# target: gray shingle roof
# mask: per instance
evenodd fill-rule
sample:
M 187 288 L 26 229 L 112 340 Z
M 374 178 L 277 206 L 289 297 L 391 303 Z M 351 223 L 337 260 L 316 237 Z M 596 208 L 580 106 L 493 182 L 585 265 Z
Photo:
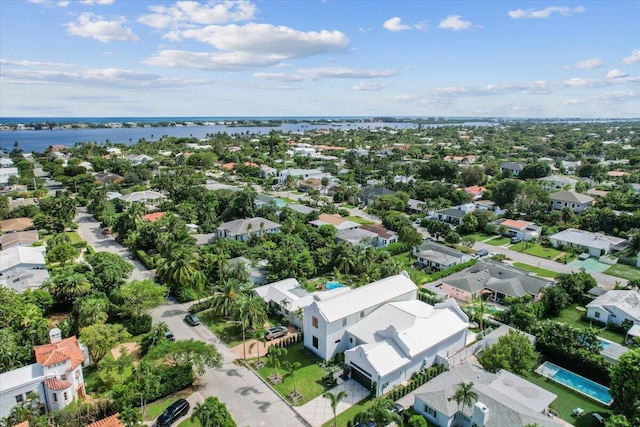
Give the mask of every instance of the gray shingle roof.
M 592 197 L 585 195 L 572 191 L 560 191 L 551 194 L 550 196 L 551 200 L 555 200 L 564 202 L 581 204 L 590 203 L 594 201 Z
M 232 236 L 246 235 L 250 228 L 251 233 L 270 230 L 280 228 L 282 225 L 261 217 L 254 217 L 256 218 L 244 219 L 240 219 L 224 223 L 219 226 L 218 229 L 225 230 L 227 231 L 227 235 Z

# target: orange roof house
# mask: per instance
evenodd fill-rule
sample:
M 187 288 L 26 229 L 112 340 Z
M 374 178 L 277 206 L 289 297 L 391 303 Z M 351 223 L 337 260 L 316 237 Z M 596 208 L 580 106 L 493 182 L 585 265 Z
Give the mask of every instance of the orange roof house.
M 142 220 L 152 222 L 152 223 L 158 220 L 166 215 L 166 212 L 154 212 L 156 213 L 152 213 L 142 216 Z
M 16 218 L 0 221 L 0 231 L 5 232 L 12 230 L 19 231 L 23 231 L 29 228 L 33 228 L 33 220 L 25 217 Z
M 67 361 L 71 361 L 71 370 L 74 369 L 82 363 L 84 359 L 84 357 L 78 341 L 76 337 L 74 336 L 52 343 L 34 347 L 36 362 L 42 366 L 47 367 L 63 363 Z
M 476 186 L 471 186 L 464 188 L 464 191 L 469 194 L 471 194 L 475 196 L 476 196 L 480 195 L 488 190 L 484 187 L 475 185 Z
M 87 425 L 86 427 L 124 427 L 124 425 L 120 419 L 120 413 L 115 414 Z

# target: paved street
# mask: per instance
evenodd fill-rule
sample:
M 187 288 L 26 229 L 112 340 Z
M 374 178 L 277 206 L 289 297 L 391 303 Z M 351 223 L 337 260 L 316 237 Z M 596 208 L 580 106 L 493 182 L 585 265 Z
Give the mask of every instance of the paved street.
M 289 406 L 254 373 L 247 368 L 234 364 L 236 356 L 226 345 L 222 344 L 209 329 L 202 325 L 194 327 L 188 325 L 182 320 L 188 310 L 181 304 L 171 300 L 154 309 L 151 314 L 155 323 L 162 321 L 167 324 L 178 340 L 191 338 L 215 344 L 224 358 L 223 367 L 219 370 L 208 370 L 199 380 L 198 392 L 204 397 L 215 396 L 225 404 L 239 427 L 276 426 L 291 427 L 306 426 L 305 421 L 296 414 Z

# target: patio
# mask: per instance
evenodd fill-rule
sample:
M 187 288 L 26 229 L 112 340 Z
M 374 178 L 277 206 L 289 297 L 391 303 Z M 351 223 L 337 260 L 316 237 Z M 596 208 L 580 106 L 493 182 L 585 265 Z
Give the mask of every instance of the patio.
M 294 409 L 310 424 L 314 427 L 321 427 L 324 423 L 333 419 L 333 412 L 330 404 L 330 400 L 320 396 L 318 396 L 307 403 Z M 343 382 L 337 386 L 328 391 L 336 395 L 341 391 L 347 392 L 347 397 L 339 402 L 335 413 L 339 414 L 347 410 L 360 401 L 366 398 L 369 394 L 369 390 L 354 380 L 350 379 Z
M 569 263 L 569 265 L 576 266 L 580 268 L 584 268 L 588 273 L 589 271 L 603 273 L 612 266 L 611 265 L 599 262 L 596 258 L 590 258 L 586 260 L 576 260 Z

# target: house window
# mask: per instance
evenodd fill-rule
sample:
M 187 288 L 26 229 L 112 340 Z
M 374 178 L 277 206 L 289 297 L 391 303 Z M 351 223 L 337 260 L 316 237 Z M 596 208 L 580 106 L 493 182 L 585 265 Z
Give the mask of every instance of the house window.
M 54 402 L 58 402 L 58 398 L 57 393 L 53 393 L 53 398 Z
M 434 419 L 437 419 L 437 412 L 432 408 L 427 405 L 425 405 L 425 412 Z
M 24 397 L 21 393 L 20 395 L 16 395 L 15 397 L 16 403 L 20 403 L 24 401 Z
M 314 317 L 312 317 L 312 326 L 316 328 L 318 328 L 318 318 Z
M 67 401 L 68 399 L 68 392 L 65 391 L 63 395 L 64 399 L 64 401 Z
M 319 345 L 318 342 L 318 338 L 314 336 L 312 338 L 312 346 L 317 349 L 318 349 Z
M 342 325 L 343 327 L 347 325 L 347 318 L 343 318 L 342 321 Z
M 365 314 L 364 310 L 363 312 L 362 310 L 360 313 L 360 318 L 363 318 Z
M 596 318 L 600 318 L 600 314 L 602 313 L 599 312 L 595 312 L 595 316 Z

